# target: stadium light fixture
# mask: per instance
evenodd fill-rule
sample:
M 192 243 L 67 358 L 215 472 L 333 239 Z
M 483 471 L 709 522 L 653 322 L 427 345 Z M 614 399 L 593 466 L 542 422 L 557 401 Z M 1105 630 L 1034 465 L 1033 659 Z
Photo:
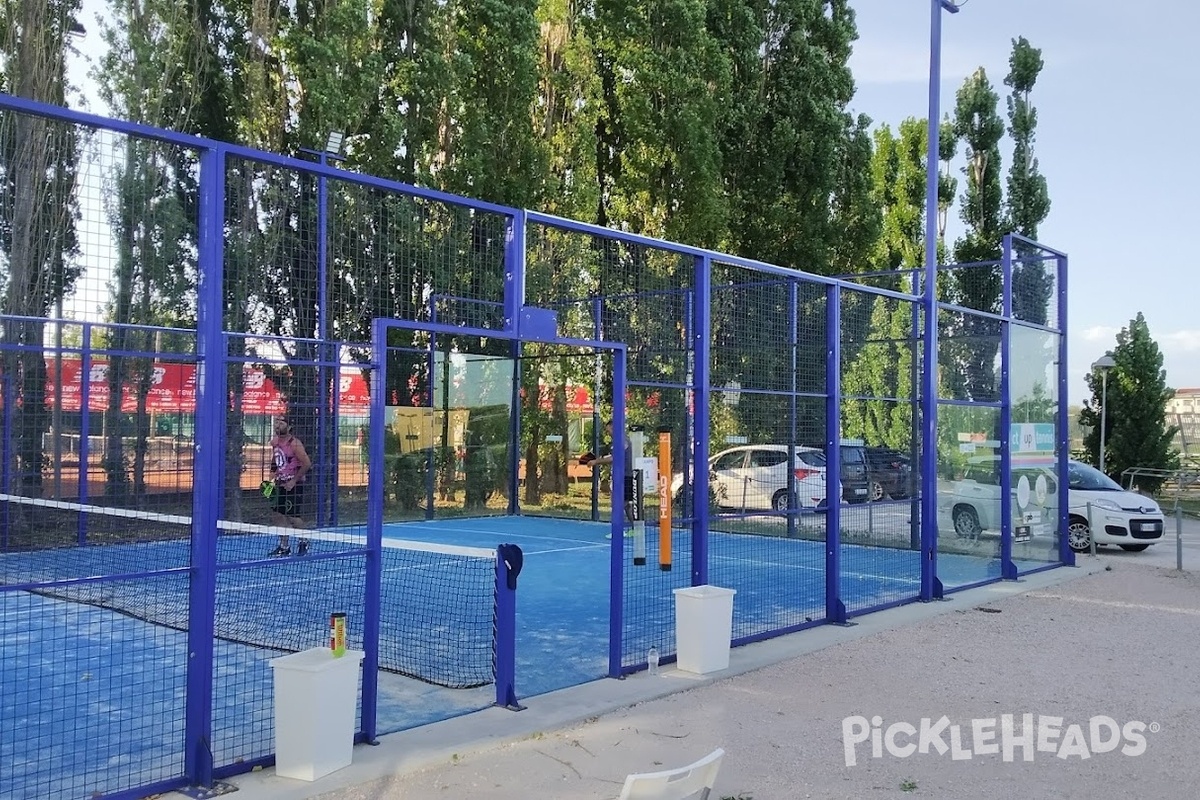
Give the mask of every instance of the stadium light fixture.
M 336 156 L 340 155 L 345 141 L 345 132 L 335 130 L 329 132 L 325 148 L 325 153 Z

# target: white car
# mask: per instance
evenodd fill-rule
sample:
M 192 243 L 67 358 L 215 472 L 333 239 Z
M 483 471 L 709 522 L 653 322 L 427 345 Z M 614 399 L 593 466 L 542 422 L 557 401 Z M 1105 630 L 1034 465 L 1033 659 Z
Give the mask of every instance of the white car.
M 1068 543 L 1072 550 L 1081 552 L 1089 550 L 1093 535 L 1098 545 L 1117 545 L 1128 551 L 1138 552 L 1161 540 L 1164 536 L 1165 516 L 1155 500 L 1135 492 L 1128 491 L 1099 470 L 1076 461 L 1069 461 L 1069 514 Z M 1091 507 L 1091 518 L 1089 523 L 1088 514 L 1089 502 Z
M 786 511 L 790 509 L 812 510 L 826 507 L 827 501 L 826 462 L 824 452 L 810 447 L 794 447 L 794 461 L 791 467 L 794 478 L 795 502 L 791 502 L 788 495 L 788 445 L 743 445 L 724 450 L 710 457 L 710 484 L 719 506 L 741 510 L 763 510 Z M 683 474 L 675 474 L 671 487 L 672 495 L 678 498 L 683 482 Z M 840 481 L 836 497 L 841 494 Z
M 1116 545 L 1133 552 L 1141 551 L 1164 537 L 1165 518 L 1155 500 L 1126 490 L 1095 468 L 1074 460 L 1068 462 L 1068 544 L 1076 553 L 1090 550 L 1093 531 L 1098 545 Z M 950 522 L 958 537 L 976 538 L 985 531 L 999 532 L 1000 528 L 998 457 L 972 459 L 963 478 L 938 490 L 939 517 Z M 1057 526 L 1053 498 L 1057 496 L 1058 483 L 1053 470 L 1039 466 L 1013 469 L 1012 489 L 1014 541 L 1024 541 L 1034 537 L 1053 534 Z

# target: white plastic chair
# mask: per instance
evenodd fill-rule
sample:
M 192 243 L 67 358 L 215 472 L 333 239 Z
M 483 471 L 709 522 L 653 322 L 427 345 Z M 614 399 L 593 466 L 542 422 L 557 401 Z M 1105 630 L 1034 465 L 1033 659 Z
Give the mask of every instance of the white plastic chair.
M 707 800 L 714 785 L 725 750 L 719 748 L 693 764 L 680 768 L 650 773 L 629 774 L 626 779 L 619 800 L 684 800 L 699 792 L 698 800 Z

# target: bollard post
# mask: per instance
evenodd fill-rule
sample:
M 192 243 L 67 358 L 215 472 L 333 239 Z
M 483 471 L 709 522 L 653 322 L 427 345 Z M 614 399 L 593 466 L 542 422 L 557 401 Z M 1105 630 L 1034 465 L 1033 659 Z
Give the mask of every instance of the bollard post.
M 868 485 L 867 505 L 868 517 L 868 535 L 873 542 L 874 531 L 873 524 L 873 508 L 874 502 Z
M 1177 501 L 1175 508 L 1176 534 L 1176 549 L 1177 571 L 1183 571 L 1183 553 L 1182 530 L 1182 508 Z
M 1087 519 L 1089 531 L 1089 539 L 1090 553 L 1093 558 L 1097 555 L 1097 549 L 1094 525 L 1093 524 L 1092 504 L 1090 500 L 1087 504 Z

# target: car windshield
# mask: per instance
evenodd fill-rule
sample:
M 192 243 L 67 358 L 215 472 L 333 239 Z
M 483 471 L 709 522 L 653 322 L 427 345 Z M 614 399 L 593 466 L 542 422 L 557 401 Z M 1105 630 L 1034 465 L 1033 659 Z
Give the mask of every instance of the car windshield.
M 815 467 L 825 467 L 827 463 L 824 453 L 814 450 L 808 450 L 804 451 L 800 451 L 796 454 L 798 461 L 808 466 Z
M 1072 489 L 1098 491 L 1122 491 L 1120 485 L 1094 467 L 1077 462 L 1069 462 L 1069 487 Z

